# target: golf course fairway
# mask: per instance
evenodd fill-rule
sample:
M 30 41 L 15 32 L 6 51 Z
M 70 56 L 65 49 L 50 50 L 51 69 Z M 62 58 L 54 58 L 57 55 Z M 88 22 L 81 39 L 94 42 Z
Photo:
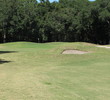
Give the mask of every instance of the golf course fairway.
M 0 100 L 110 100 L 110 49 L 96 47 L 96 45 L 94 44 L 79 42 L 68 43 L 66 42 L 44 43 L 21 42 L 20 42 L 14 42 L 10 43 L 0 44 Z M 89 53 L 83 54 L 63 54 L 61 53 L 65 50 L 76 50 L 85 51 Z

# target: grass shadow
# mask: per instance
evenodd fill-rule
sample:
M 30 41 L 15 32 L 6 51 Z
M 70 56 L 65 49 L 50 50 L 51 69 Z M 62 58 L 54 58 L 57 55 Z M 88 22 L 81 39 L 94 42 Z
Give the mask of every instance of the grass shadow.
M 16 53 L 18 51 L 0 51 L 0 54 L 11 53 Z
M 0 64 L 9 63 L 12 61 L 8 61 L 0 59 Z
M 15 53 L 19 51 L 0 51 L 0 54 L 11 53 Z M 9 63 L 13 61 L 8 61 L 1 59 L 0 60 L 0 64 Z

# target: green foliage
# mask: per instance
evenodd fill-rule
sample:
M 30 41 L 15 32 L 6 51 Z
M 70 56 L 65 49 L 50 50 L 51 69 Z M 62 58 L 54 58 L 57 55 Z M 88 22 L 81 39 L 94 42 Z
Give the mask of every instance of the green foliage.
M 65 41 L 83 41 L 96 43 L 103 44 L 108 44 L 110 41 L 110 4 L 109 0 L 98 0 L 94 2 L 90 2 L 87 0 L 59 0 L 59 2 L 56 2 L 50 3 L 49 0 L 41 0 L 39 4 L 36 0 L 1 0 L 0 3 L 0 42 L 21 41 L 25 41 L 44 42 Z

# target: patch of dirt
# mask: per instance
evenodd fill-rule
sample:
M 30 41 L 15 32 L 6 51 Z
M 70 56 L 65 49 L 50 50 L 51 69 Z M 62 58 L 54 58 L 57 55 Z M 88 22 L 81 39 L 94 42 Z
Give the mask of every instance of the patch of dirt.
M 95 46 L 97 47 L 106 48 L 110 48 L 110 47 L 106 46 Z
M 64 54 L 86 54 L 91 52 L 86 51 L 74 50 L 65 50 L 61 53 Z

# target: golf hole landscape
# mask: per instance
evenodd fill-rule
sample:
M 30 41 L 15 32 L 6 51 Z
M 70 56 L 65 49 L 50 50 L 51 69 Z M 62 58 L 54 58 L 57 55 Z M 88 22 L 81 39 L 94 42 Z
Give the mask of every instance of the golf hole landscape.
M 110 100 L 110 0 L 0 0 L 0 100 Z
M 42 43 L 22 42 L 14 42 L 10 43 L 0 44 L 0 59 L 1 57 L 0 64 L 0 100 L 110 100 L 110 49 L 108 48 L 104 48 L 96 47 L 100 45 L 98 45 L 87 43 L 82 42 L 66 43 L 60 42 L 50 43 L 46 43 L 40 44 Z M 63 50 L 67 54 L 62 54 Z M 70 51 L 65 51 L 65 50 L 69 50 Z M 79 54 L 74 54 L 74 53 L 78 53 Z

